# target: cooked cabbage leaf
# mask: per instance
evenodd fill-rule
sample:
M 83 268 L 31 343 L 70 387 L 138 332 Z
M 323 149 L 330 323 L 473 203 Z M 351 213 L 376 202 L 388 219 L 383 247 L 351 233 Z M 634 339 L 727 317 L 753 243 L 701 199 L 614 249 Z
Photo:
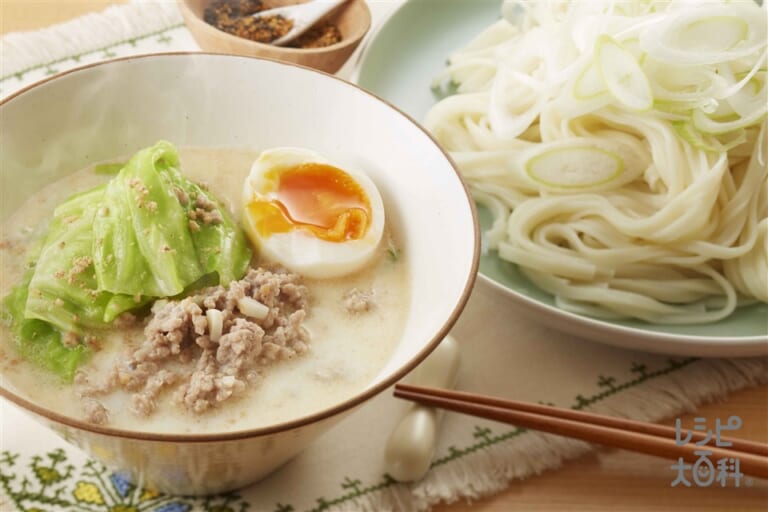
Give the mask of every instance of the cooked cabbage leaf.
M 85 345 L 78 345 L 74 347 L 67 347 L 63 344 L 61 331 L 49 323 L 35 318 L 28 319 L 24 318 L 24 312 L 27 299 L 29 282 L 32 276 L 32 270 L 28 270 L 21 284 L 13 288 L 10 294 L 3 300 L 3 319 L 12 325 L 12 333 L 16 340 L 18 350 L 21 356 L 58 375 L 67 381 L 71 381 L 78 366 L 87 356 L 89 352 Z
M 97 213 L 93 225 L 95 240 L 94 261 L 99 288 L 115 293 L 148 295 L 155 297 L 173 296 L 183 292 L 185 288 L 210 272 L 217 274 L 220 282 L 227 283 L 242 276 L 246 271 L 251 254 L 244 236 L 227 211 L 218 202 L 199 186 L 184 177 L 178 170 L 179 160 L 177 150 L 169 143 L 161 141 L 153 147 L 145 149 L 136 154 L 107 186 L 103 202 L 106 206 Z M 205 211 L 213 220 L 206 222 L 195 220 L 201 204 L 213 211 Z
M 103 175 L 114 176 L 118 174 L 120 170 L 124 167 L 125 163 L 126 162 L 118 163 L 109 163 L 99 164 L 94 167 L 94 173 L 99 175 Z
M 139 151 L 107 186 L 103 202 L 104 206 L 94 218 L 93 227 L 96 243 L 94 247 L 94 261 L 99 288 L 115 293 L 138 294 L 160 297 L 178 295 L 189 284 L 200 278 L 203 273 L 191 236 L 187 211 L 175 193 L 166 174 L 178 165 L 178 153 L 168 142 L 161 142 L 152 147 Z
M 180 174 L 178 152 L 170 143 L 162 141 L 136 153 L 114 178 L 106 184 L 72 196 L 56 208 L 46 237 L 30 275 L 6 298 L 5 306 L 22 354 L 67 378 L 71 377 L 85 350 L 68 348 L 62 342 L 64 336 L 81 336 L 94 329 L 107 328 L 116 317 L 125 312 L 134 310 L 158 298 L 176 296 L 204 284 L 228 283 L 241 277 L 246 271 L 252 254 L 244 235 L 229 214 L 213 196 Z
M 209 208 L 214 208 L 214 212 L 220 212 L 220 218 L 215 222 L 206 222 L 199 219 L 195 221 L 190 230 L 195 248 L 204 274 L 214 273 L 218 275 L 220 283 L 228 283 L 243 276 L 247 269 L 251 258 L 249 246 L 244 234 L 222 204 L 212 195 L 195 183 L 185 179 L 176 169 L 169 169 L 167 175 L 171 180 L 173 185 L 177 187 L 177 195 L 186 199 L 187 216 L 200 210 L 199 204 Z
M 36 263 L 29 287 L 24 314 L 25 319 L 35 318 L 48 322 L 65 333 L 72 332 L 80 334 L 86 329 L 106 327 L 119 313 L 138 307 L 133 297 L 115 298 L 113 293 L 100 289 L 97 285 L 93 264 L 94 231 L 92 227 L 95 213 L 102 203 L 104 195 L 104 185 L 73 196 L 56 208 L 49 230 Z

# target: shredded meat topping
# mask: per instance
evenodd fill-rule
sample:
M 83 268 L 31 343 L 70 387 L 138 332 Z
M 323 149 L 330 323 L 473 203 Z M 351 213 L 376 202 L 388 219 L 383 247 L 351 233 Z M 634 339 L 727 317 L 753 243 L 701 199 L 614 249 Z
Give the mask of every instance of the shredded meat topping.
M 196 207 L 188 212 L 188 216 L 190 220 L 190 228 L 194 230 L 191 225 L 196 225 L 198 230 L 200 223 L 207 225 L 212 224 L 220 224 L 223 220 L 221 213 L 216 204 L 205 196 L 201 194 L 195 198 L 194 206 Z
M 131 411 L 140 416 L 148 416 L 155 410 L 158 399 L 163 392 L 173 389 L 172 400 L 187 410 L 200 414 L 220 403 L 238 396 L 261 381 L 261 369 L 276 361 L 290 358 L 308 350 L 309 335 L 302 323 L 306 315 L 307 290 L 300 282 L 300 275 L 281 270 L 251 269 L 243 279 L 224 286 L 209 287 L 179 301 L 159 300 L 153 305 L 151 315 L 144 330 L 144 341 L 133 347 L 122 361 L 113 369 L 107 381 L 98 386 L 91 385 L 85 375 L 77 379 L 87 418 L 100 420 L 109 416 L 98 413 L 94 397 L 120 389 L 131 392 Z M 248 297 L 262 304 L 269 310 L 263 318 L 251 317 L 238 309 L 238 300 Z M 209 325 L 208 310 L 215 310 L 211 318 L 220 316 L 221 326 Z
M 75 281 L 78 275 L 82 274 L 92 263 L 92 258 L 86 256 L 82 256 L 77 258 L 74 260 L 68 276 L 68 283 L 72 285 Z
M 103 425 L 109 422 L 109 415 L 108 411 L 101 402 L 91 397 L 83 397 L 82 402 L 86 420 L 92 424 Z
M 368 312 L 375 308 L 376 304 L 373 290 L 365 291 L 354 288 L 344 294 L 342 300 L 342 304 L 346 311 L 352 314 L 356 314 Z

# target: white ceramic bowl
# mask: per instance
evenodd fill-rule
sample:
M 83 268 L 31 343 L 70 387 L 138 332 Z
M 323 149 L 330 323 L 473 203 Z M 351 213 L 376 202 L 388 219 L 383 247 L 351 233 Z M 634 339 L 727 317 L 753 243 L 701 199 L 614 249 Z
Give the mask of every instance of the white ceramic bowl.
M 387 209 L 388 222 L 394 223 L 410 266 L 412 302 L 403 337 L 386 366 L 366 390 L 326 410 L 279 424 L 253 429 L 246 424 L 232 433 L 184 435 L 143 433 L 100 427 L 58 415 L 0 386 L 0 395 L 41 419 L 68 440 L 111 467 L 130 472 L 135 482 L 175 494 L 206 494 L 234 489 L 255 481 L 289 460 L 343 415 L 400 379 L 432 350 L 456 320 L 467 299 L 477 271 L 479 240 L 474 209 L 465 187 L 450 159 L 415 122 L 388 104 L 348 82 L 295 65 L 243 57 L 202 54 L 164 54 L 123 59 L 74 70 L 25 89 L 0 104 L 0 218 L 5 218 L 32 192 L 47 183 L 94 162 L 127 154 L 163 138 L 181 146 L 260 148 L 275 146 L 304 146 L 333 157 L 343 155 L 345 161 L 359 161 L 379 187 Z

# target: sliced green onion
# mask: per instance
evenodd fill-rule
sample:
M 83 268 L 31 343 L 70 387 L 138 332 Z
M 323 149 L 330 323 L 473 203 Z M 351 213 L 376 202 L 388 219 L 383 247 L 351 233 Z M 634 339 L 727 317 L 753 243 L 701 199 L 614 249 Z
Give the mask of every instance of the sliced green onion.
M 752 112 L 759 111 L 761 107 L 765 105 L 768 100 L 768 96 L 766 93 L 766 81 L 765 72 L 753 75 L 740 90 L 728 98 L 727 101 L 734 111 L 742 116 L 747 116 Z
M 747 141 L 745 131 L 741 129 L 734 132 L 727 142 L 724 143 L 716 139 L 711 138 L 707 139 L 689 122 L 673 122 L 672 126 L 679 137 L 687 142 L 693 147 L 704 151 L 718 153 L 729 150 Z
M 603 35 L 597 38 L 595 50 L 598 69 L 611 95 L 628 108 L 638 111 L 647 111 L 653 106 L 653 96 L 649 82 L 641 67 L 632 54 L 617 42 L 607 35 Z
M 595 98 L 607 92 L 607 88 L 605 83 L 596 63 L 592 61 L 583 69 L 576 79 L 574 86 L 574 97 L 579 100 L 586 100 Z
M 752 55 L 765 46 L 766 22 L 764 10 L 754 2 L 735 2 L 725 5 L 711 5 L 703 1 L 701 7 L 678 9 L 651 30 L 643 32 L 640 38 L 641 44 L 651 57 L 668 63 L 689 66 L 727 62 Z
M 749 33 L 749 25 L 744 19 L 734 16 L 721 15 L 696 20 L 681 29 L 677 38 L 678 46 L 681 50 L 692 52 L 724 52 L 730 50 L 746 39 Z
M 585 189 L 598 187 L 606 184 L 618 178 L 624 172 L 624 160 L 616 153 L 600 148 L 588 146 L 572 146 L 545 150 L 528 159 L 524 167 L 528 176 L 536 182 L 557 189 Z
M 713 134 L 721 134 L 734 131 L 752 126 L 759 123 L 768 111 L 768 105 L 764 104 L 748 116 L 741 117 L 734 120 L 721 122 L 713 119 L 700 110 L 694 111 L 692 117 L 694 126 L 701 132 Z

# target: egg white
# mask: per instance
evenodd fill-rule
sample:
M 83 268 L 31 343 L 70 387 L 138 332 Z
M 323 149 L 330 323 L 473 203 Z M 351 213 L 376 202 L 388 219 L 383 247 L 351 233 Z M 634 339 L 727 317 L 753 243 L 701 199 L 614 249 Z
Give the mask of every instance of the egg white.
M 352 273 L 364 266 L 371 260 L 382 238 L 385 219 L 383 202 L 376 186 L 367 175 L 347 169 L 331 162 L 316 152 L 304 148 L 280 147 L 263 151 L 254 163 L 244 185 L 244 228 L 251 241 L 263 257 L 310 278 L 332 278 Z M 262 236 L 256 228 L 255 220 L 250 215 L 246 205 L 256 200 L 276 200 L 277 182 L 270 171 L 290 168 L 306 163 L 317 163 L 330 165 L 341 169 L 353 178 L 365 192 L 370 203 L 371 218 L 365 234 L 360 239 L 335 242 L 319 239 L 312 232 L 300 228 L 284 233 L 278 233 Z

